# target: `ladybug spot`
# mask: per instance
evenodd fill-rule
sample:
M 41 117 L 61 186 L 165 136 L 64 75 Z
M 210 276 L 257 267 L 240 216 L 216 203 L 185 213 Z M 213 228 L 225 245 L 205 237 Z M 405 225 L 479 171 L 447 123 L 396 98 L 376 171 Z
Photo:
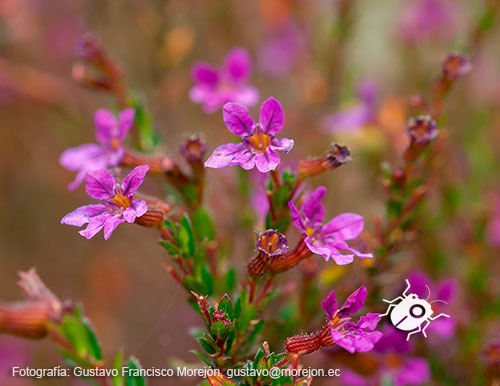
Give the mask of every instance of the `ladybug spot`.
M 411 316 L 415 318 L 421 318 L 425 313 L 425 309 L 423 306 L 419 304 L 414 304 L 416 305 L 411 306 L 409 310 Z

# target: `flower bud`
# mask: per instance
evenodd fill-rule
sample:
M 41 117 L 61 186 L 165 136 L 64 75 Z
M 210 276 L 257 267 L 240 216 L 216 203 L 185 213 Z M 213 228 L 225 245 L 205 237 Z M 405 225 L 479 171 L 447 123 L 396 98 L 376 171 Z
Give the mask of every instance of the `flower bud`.
M 129 149 L 125 148 L 124 154 L 121 160 L 121 165 L 126 166 L 134 167 L 142 165 L 149 165 L 149 172 L 156 173 L 163 173 L 168 171 L 174 168 L 175 163 L 170 157 L 166 156 L 159 156 L 145 155 L 139 154 Z
M 331 324 L 327 323 L 321 330 L 312 334 L 308 335 L 299 335 L 291 337 L 286 339 L 285 343 L 285 347 L 288 353 L 293 353 L 301 356 L 309 354 L 319 350 L 319 349 L 332 346 L 335 343 L 331 335 Z
M 12 305 L 0 305 L 0 333 L 5 333 L 21 337 L 33 339 L 40 339 L 45 337 L 48 331 L 47 326 L 51 319 L 51 308 L 46 302 L 25 302 Z
M 160 226 L 163 222 L 166 216 L 170 213 L 171 209 L 170 205 L 166 202 L 158 198 L 147 195 L 145 195 L 137 192 L 134 196 L 135 198 L 145 200 L 147 207 L 147 212 L 140 217 L 136 217 L 135 223 L 147 227 Z
M 463 76 L 471 72 L 472 68 L 472 64 L 470 60 L 467 56 L 459 54 L 454 53 L 448 55 L 445 59 L 442 65 L 443 76 L 449 80 L 453 80 Z
M 428 115 L 423 116 L 419 116 L 415 118 L 410 118 L 408 124 L 408 132 L 411 138 L 412 143 L 420 146 L 424 146 L 430 143 L 434 139 L 436 138 L 439 133 L 439 129 L 437 127 L 437 123 Z
M 248 271 L 251 276 L 258 277 L 263 275 L 269 272 L 272 261 L 281 256 L 287 251 L 288 245 L 286 237 L 282 234 L 274 230 L 267 230 L 259 236 L 256 247 L 259 253 L 254 259 L 252 259 L 248 265 Z
M 186 138 L 180 147 L 180 153 L 189 163 L 193 163 L 202 162 L 204 158 L 207 148 L 205 141 L 198 135 L 193 135 Z
M 321 157 L 308 160 L 301 160 L 298 167 L 300 177 L 306 177 L 314 176 L 329 170 L 336 169 L 345 163 L 351 160 L 349 147 L 333 143 L 325 155 Z

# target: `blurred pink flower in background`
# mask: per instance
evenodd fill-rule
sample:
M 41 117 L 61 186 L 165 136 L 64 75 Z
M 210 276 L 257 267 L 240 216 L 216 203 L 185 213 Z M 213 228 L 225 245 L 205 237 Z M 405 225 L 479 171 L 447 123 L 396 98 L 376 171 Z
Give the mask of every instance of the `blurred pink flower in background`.
M 496 247 L 500 246 L 500 198 L 495 198 L 495 203 L 493 204 L 493 208 L 489 222 L 487 224 L 485 237 L 488 244 L 492 246 Z
M 302 30 L 296 25 L 288 22 L 285 26 L 281 26 L 272 31 L 267 39 L 260 45 L 258 53 L 258 65 L 262 72 L 274 76 L 283 76 L 292 71 L 294 67 L 300 59 L 306 48 L 306 39 Z
M 247 50 L 243 48 L 236 48 L 229 52 L 225 58 L 222 67 L 219 69 L 209 64 L 202 62 L 198 62 L 192 67 L 191 74 L 193 80 L 195 84 L 191 89 L 189 95 L 192 102 L 202 104 L 204 112 L 211 113 L 216 111 L 226 103 L 231 102 L 239 103 L 248 106 L 253 106 L 258 102 L 259 96 L 258 90 L 252 86 L 247 86 L 246 83 L 251 73 L 251 61 L 250 56 Z
M 457 6 L 455 2 L 447 0 L 412 0 L 404 9 L 400 18 L 399 29 L 400 35 L 405 42 L 414 43 L 425 39 L 434 38 L 440 38 L 444 39 L 452 37 L 456 31 L 457 23 Z
M 377 91 L 375 84 L 371 81 L 364 81 L 359 84 L 356 95 L 357 93 L 358 102 L 352 106 L 341 110 L 331 115 L 327 116 L 323 119 L 323 127 L 330 132 L 352 132 L 361 128 L 366 125 L 370 124 L 375 119 L 376 111 L 376 104 L 375 106 Z
M 456 280 L 450 278 L 446 278 L 436 282 L 432 281 L 427 274 L 420 272 L 413 272 L 408 277 L 411 287 L 409 292 L 417 295 L 421 298 L 425 299 L 430 295 L 428 301 L 433 302 L 437 300 L 441 301 L 433 303 L 432 306 L 435 315 L 442 313 L 449 313 L 445 310 L 450 306 L 442 302 L 451 303 L 456 296 L 457 288 Z M 456 326 L 456 322 L 452 314 L 452 316 L 448 318 L 439 318 L 431 322 L 427 330 L 428 332 L 435 333 L 444 338 L 450 338 L 455 332 Z M 429 291 L 426 286 L 426 284 L 429 288 Z
M 0 385 L 17 386 L 26 386 L 32 384 L 32 381 L 26 378 L 12 377 L 12 367 L 17 366 L 22 368 L 30 364 L 29 353 L 27 346 L 27 342 L 17 339 L 9 337 L 0 337 Z
M 382 330 L 383 336 L 376 344 L 370 355 L 374 354 L 377 365 L 377 370 L 375 374 L 365 375 L 358 374 L 350 369 L 343 369 L 341 376 L 343 384 L 350 386 L 372 386 L 384 384 L 388 384 L 396 386 L 415 385 L 421 385 L 429 381 L 430 377 L 430 367 L 426 359 L 419 357 L 414 357 L 409 355 L 411 350 L 411 342 L 406 342 L 406 335 L 386 324 Z

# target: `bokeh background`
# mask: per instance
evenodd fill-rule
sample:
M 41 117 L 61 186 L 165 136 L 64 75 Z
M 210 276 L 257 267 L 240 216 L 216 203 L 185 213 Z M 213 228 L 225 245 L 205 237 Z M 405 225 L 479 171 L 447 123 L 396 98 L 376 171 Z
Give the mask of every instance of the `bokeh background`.
M 380 184 L 380 162 L 397 160 L 406 144 L 407 103 L 415 93 L 429 94 L 432 81 L 437 77 L 444 55 L 457 49 L 471 55 L 475 69 L 454 88 L 446 104 L 445 123 L 448 140 L 434 193 L 429 196 L 421 231 L 405 249 L 413 258 L 412 268 L 432 268 L 431 275 L 459 278 L 464 309 L 459 311 L 465 325 L 475 318 L 474 299 L 489 299 L 492 311 L 467 336 L 476 353 L 496 336 L 495 311 L 500 306 L 496 242 L 487 242 L 484 229 L 498 216 L 500 137 L 500 73 L 499 28 L 494 25 L 476 40 L 475 32 L 490 1 L 362 0 L 172 1 L 4 0 L 0 3 L 0 288 L 2 302 L 20 299 L 16 272 L 35 267 L 48 286 L 62 298 L 81 300 L 108 353 L 121 349 L 138 357 L 145 366 L 167 367 L 175 360 L 195 363 L 195 357 L 187 351 L 196 346 L 188 330 L 201 322 L 185 301 L 185 295 L 160 266 L 168 258 L 151 230 L 134 226 L 121 226 L 107 242 L 99 235 L 88 242 L 71 227 L 60 225 L 61 217 L 89 200 L 82 187 L 70 194 L 65 188 L 74 176 L 58 164 L 59 155 L 68 147 L 94 141 L 93 114 L 98 107 L 114 108 L 113 97 L 77 86 L 71 75 L 77 43 L 86 32 L 92 32 L 124 70 L 128 87 L 145 99 L 164 149 L 173 155 L 185 134 L 202 133 L 211 150 L 229 136 L 219 112 L 209 115 L 189 100 L 191 66 L 200 59 L 219 66 L 225 54 L 236 46 L 248 48 L 254 68 L 249 83 L 259 88 L 261 100 L 273 95 L 284 105 L 286 122 L 283 133 L 297 142 L 294 150 L 282 161 L 291 165 L 302 157 L 323 154 L 332 140 L 347 143 L 355 162 L 311 182 L 328 186 L 327 213 L 354 212 L 365 216 L 367 230 L 373 230 L 373 218 L 384 212 L 384 194 Z M 209 171 L 208 200 L 220 238 L 227 241 L 230 255 L 241 270 L 253 253 L 254 230 L 262 230 L 261 225 L 252 221 L 252 206 L 237 196 L 236 170 Z M 0 336 L 0 385 L 35 385 L 33 380 L 5 378 L 6 369 L 16 363 L 48 368 L 61 363 L 50 341 L 22 341 Z M 324 128 L 324 118 L 359 102 L 355 89 L 365 80 L 374 83 L 377 122 L 347 131 Z M 196 384 L 196 380 L 151 380 L 152 385 Z M 36 384 L 51 386 L 71 384 L 68 380 L 46 379 Z M 441 16 L 422 3 L 444 3 Z M 344 21 L 338 19 L 344 2 L 352 3 Z M 385 280 L 401 280 L 400 272 L 387 272 Z M 424 10 L 420 20 L 412 21 L 419 6 Z M 456 342 L 449 349 L 460 358 Z M 318 380 L 318 384 L 333 384 L 333 380 Z M 458 377 L 466 369 L 456 369 Z

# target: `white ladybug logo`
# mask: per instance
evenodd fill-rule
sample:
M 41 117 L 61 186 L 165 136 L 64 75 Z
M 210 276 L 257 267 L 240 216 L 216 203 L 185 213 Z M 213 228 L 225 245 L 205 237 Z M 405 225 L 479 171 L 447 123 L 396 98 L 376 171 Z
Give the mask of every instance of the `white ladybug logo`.
M 407 278 L 406 280 L 407 286 L 402 295 L 392 300 L 383 299 L 383 301 L 390 304 L 385 314 L 380 315 L 385 316 L 390 314 L 390 319 L 393 325 L 398 329 L 404 331 L 409 331 L 407 337 L 407 341 L 409 340 L 411 335 L 420 332 L 426 337 L 427 336 L 425 331 L 432 321 L 440 317 L 449 317 L 451 316 L 443 313 L 433 316 L 433 310 L 431 304 L 438 301 L 446 303 L 444 300 L 435 300 L 430 303 L 427 301 L 430 295 L 430 290 L 428 286 L 426 286 L 429 291 L 429 295 L 427 299 L 421 299 L 415 294 L 406 295 L 410 289 L 411 285 Z M 392 304 L 398 301 L 400 301 L 398 304 Z

